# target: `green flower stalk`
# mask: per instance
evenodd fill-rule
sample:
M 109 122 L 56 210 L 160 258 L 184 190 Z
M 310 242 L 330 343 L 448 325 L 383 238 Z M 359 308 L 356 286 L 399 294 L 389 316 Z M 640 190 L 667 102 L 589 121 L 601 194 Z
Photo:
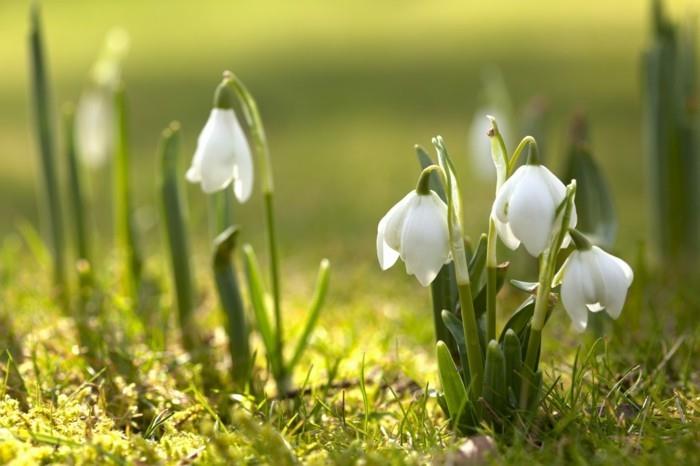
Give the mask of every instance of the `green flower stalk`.
M 178 169 L 178 157 L 180 146 L 180 127 L 178 123 L 172 123 L 169 127 L 163 131 L 159 149 L 160 166 L 160 192 L 165 234 L 168 245 L 171 271 L 172 275 L 178 314 L 178 319 L 184 346 L 188 351 L 194 350 L 197 342 L 197 331 L 193 320 L 194 300 L 192 269 L 190 261 L 190 249 L 187 228 L 187 210 L 184 197 L 179 183 L 180 177 Z
M 114 165 L 114 201 L 115 231 L 116 241 L 123 255 L 125 262 L 124 266 L 126 290 L 134 305 L 138 305 L 142 271 L 142 258 L 138 247 L 136 230 L 134 222 L 130 186 L 130 155 L 127 108 L 125 91 L 122 84 L 114 94 L 114 103 L 116 130 L 116 141 Z
M 54 140 L 47 73 L 39 11 L 37 4 L 32 4 L 30 20 L 29 44 L 35 126 L 43 178 L 44 210 L 47 216 L 51 242 L 54 284 L 63 306 L 67 310 L 69 299 L 66 279 L 65 256 L 65 248 L 61 196 L 55 163 L 54 146 Z

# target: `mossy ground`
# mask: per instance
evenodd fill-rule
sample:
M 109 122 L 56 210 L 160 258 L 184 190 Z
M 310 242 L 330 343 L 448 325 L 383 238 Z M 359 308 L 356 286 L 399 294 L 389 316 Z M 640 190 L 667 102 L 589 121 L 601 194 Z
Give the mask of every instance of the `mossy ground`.
M 92 316 L 77 321 L 56 305 L 40 251 L 33 256 L 17 235 L 7 237 L 2 248 L 2 382 L 0 386 L 0 462 L 10 464 L 378 464 L 439 464 L 465 440 L 452 432 L 435 399 L 436 378 L 428 302 L 401 272 L 368 289 L 365 269 L 336 271 L 332 295 L 308 353 L 294 377 L 296 391 L 280 400 L 271 381 L 259 380 L 256 396 L 232 390 L 225 340 L 215 299 L 204 275 L 198 320 L 203 327 L 202 350 L 191 356 L 179 346 L 166 278 L 153 271 L 154 292 L 139 317 L 118 290 L 118 269 L 112 270 L 109 280 L 98 281 Z M 506 464 L 700 464 L 699 454 L 698 333 L 693 314 L 699 309 L 697 292 L 639 272 L 620 322 L 601 322 L 602 338 L 574 336 L 563 313 L 556 314 L 546 332 L 544 359 L 547 393 L 535 420 L 528 427 L 520 423 L 504 434 L 483 431 L 496 439 L 495 463 Z M 292 335 L 307 296 L 292 270 L 287 289 L 294 290 L 285 303 Z M 504 306 L 522 297 L 510 289 L 501 295 Z M 264 378 L 263 356 L 258 356 L 258 378 Z

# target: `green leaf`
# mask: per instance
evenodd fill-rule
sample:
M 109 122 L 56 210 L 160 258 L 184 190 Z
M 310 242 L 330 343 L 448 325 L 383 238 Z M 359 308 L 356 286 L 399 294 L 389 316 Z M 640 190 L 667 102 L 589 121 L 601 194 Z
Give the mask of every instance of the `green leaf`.
M 291 372 L 299 361 L 308 343 L 309 338 L 318 320 L 327 292 L 330 274 L 330 263 L 327 259 L 323 259 L 320 264 L 319 269 L 318 276 L 312 301 L 307 314 L 307 320 L 292 357 L 287 369 Z
M 445 326 L 451 335 L 452 339 L 456 345 L 462 369 L 464 373 L 464 379 L 467 384 L 469 383 L 470 379 L 468 364 L 466 344 L 462 322 L 455 314 L 443 309 L 441 316 Z
M 262 280 L 258 261 L 252 246 L 247 244 L 243 246 L 246 277 L 248 285 L 248 289 L 256 323 L 256 327 L 262 339 L 272 370 L 276 371 L 281 369 L 280 361 L 277 360 L 276 354 L 275 337 L 269 319 L 268 298 Z
M 487 254 L 487 235 L 482 233 L 476 248 L 469 261 L 468 265 L 470 277 L 470 283 L 473 296 L 476 296 L 480 290 L 485 286 L 485 273 Z
M 483 388 L 482 395 L 486 404 L 486 412 L 490 414 L 490 418 L 496 423 L 503 418 L 506 412 L 507 391 L 506 374 L 506 367 L 505 358 L 500 346 L 496 340 L 491 340 L 487 346 Z
M 215 247 L 212 264 L 215 279 L 220 302 L 226 316 L 226 327 L 229 343 L 229 348 L 232 364 L 232 378 L 239 389 L 244 387 L 250 374 L 251 358 L 248 327 L 245 316 L 245 311 L 240 292 L 237 275 L 232 257 L 239 230 L 235 227 L 230 227 L 219 235 L 214 242 Z
M 187 210 L 184 204 L 184 197 L 181 191 L 181 177 L 177 166 L 180 141 L 178 124 L 174 123 L 163 132 L 159 150 L 161 164 L 160 191 L 162 207 L 164 232 L 167 240 L 169 256 L 179 323 L 185 348 L 191 351 L 196 343 L 196 331 L 192 317 L 194 306 L 193 280 L 192 276 L 193 270 L 190 260 L 190 249 L 187 228 Z
M 461 416 L 466 406 L 468 395 L 463 381 L 458 372 L 448 348 L 443 341 L 439 341 L 436 346 L 439 376 L 448 408 L 450 419 L 454 425 Z
M 538 286 L 538 282 L 533 282 L 523 281 L 511 279 L 509 282 L 515 288 L 521 291 L 528 293 L 532 293 L 536 290 Z
M 535 297 L 531 295 L 527 297 L 525 301 L 520 305 L 506 323 L 500 336 L 499 341 L 504 342 L 505 335 L 508 330 L 513 330 L 516 335 L 521 335 L 530 321 L 533 315 L 535 306 Z
M 520 393 L 520 385 L 522 365 L 522 352 L 520 340 L 515 332 L 510 328 L 506 330 L 503 342 L 504 353 L 506 368 L 506 383 L 508 391 L 508 399 L 513 407 L 517 407 L 517 400 L 516 396 Z

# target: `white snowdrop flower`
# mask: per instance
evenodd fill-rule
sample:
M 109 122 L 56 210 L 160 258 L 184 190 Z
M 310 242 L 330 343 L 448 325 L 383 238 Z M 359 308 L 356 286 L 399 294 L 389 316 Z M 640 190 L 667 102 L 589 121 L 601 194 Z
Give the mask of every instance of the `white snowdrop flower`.
M 507 179 L 498 191 L 492 210 L 491 215 L 495 222 L 498 233 L 504 243 L 511 249 L 516 249 L 521 241 L 530 255 L 537 257 L 548 247 L 555 228 L 557 207 L 564 201 L 566 194 L 566 187 L 552 172 L 542 165 L 530 162 L 524 166 L 519 167 L 511 177 Z M 571 214 L 570 227 L 575 227 L 577 220 L 575 207 Z M 568 236 L 564 246 L 568 244 Z
M 577 246 L 577 250 L 572 253 L 562 267 L 562 271 L 558 274 L 561 278 L 561 296 L 564 307 L 569 315 L 576 330 L 583 331 L 587 327 L 588 311 L 597 312 L 604 310 L 615 320 L 619 317 L 629 288 L 633 280 L 633 272 L 629 265 L 621 259 L 608 253 L 596 246 L 592 246 L 579 232 L 573 230 L 572 235 Z
M 203 191 L 207 194 L 226 189 L 231 183 L 237 199 L 241 202 L 247 201 L 252 191 L 254 177 L 251 150 L 245 134 L 232 107 L 232 103 L 234 98 L 228 84 L 229 78 L 225 77 L 217 89 L 215 97 L 215 105 L 210 114 L 209 118 L 199 136 L 195 153 L 190 167 L 186 174 L 187 180 L 193 183 L 200 183 Z
M 103 165 L 110 155 L 113 148 L 113 141 L 114 127 L 112 95 L 110 90 L 98 87 L 93 87 L 85 90 L 80 98 L 76 111 L 74 132 L 79 156 L 86 165 L 96 167 Z
M 419 187 L 408 194 L 388 211 L 378 224 L 377 241 L 377 257 L 382 270 L 390 269 L 400 256 L 405 264 L 407 273 L 415 276 L 422 286 L 427 286 L 433 281 L 444 264 L 448 263 L 451 259 L 449 239 L 447 206 L 434 191 L 427 189 L 427 183 L 423 188 Z

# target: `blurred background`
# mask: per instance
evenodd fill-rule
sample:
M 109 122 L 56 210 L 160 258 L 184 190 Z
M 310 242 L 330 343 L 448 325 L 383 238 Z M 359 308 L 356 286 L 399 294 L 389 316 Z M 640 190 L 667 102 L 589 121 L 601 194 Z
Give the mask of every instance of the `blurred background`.
M 650 35 L 649 2 L 636 0 L 574 2 L 550 1 L 365 1 L 343 2 L 309 1 L 126 1 L 42 1 L 46 45 L 56 114 L 62 103 L 77 100 L 109 30 L 118 25 L 130 34 L 130 51 L 123 65 L 131 118 L 134 201 L 150 253 L 161 244 L 156 193 L 156 148 L 161 130 L 173 119 L 183 123 L 183 173 L 211 107 L 213 91 L 224 69 L 231 69 L 244 80 L 257 99 L 265 121 L 273 158 L 283 256 L 305 262 L 328 256 L 336 262 L 374 265 L 376 223 L 389 207 L 413 187 L 418 173 L 413 144 L 420 144 L 431 150 L 430 137 L 442 134 L 461 174 L 469 235 L 485 231 L 495 181 L 477 175 L 480 161 L 491 161 L 487 150 L 477 154 L 469 139 L 475 114 L 488 111 L 484 79 L 503 79 L 512 113 L 511 124 L 503 129 L 511 151 L 524 134 L 528 112 L 546 110 L 538 130 L 547 163 L 556 172 L 562 170 L 570 121 L 575 112 L 585 112 L 590 121 L 592 152 L 609 180 L 619 215 L 618 248 L 630 253 L 647 235 L 645 165 L 642 136 L 640 59 Z M 27 45 L 28 1 L 2 0 L 0 4 L 0 56 L 3 60 L 0 93 L 0 234 L 14 230 L 20 218 L 37 222 L 38 158 L 30 127 Z M 88 180 L 95 221 L 106 234 L 110 230 L 109 177 L 105 168 L 89 172 Z M 247 241 L 262 243 L 263 221 L 259 196 L 237 211 Z M 187 188 L 193 228 L 206 233 L 206 202 L 197 185 Z M 695 2 L 678 0 L 666 3 L 672 17 L 681 18 L 698 6 Z

